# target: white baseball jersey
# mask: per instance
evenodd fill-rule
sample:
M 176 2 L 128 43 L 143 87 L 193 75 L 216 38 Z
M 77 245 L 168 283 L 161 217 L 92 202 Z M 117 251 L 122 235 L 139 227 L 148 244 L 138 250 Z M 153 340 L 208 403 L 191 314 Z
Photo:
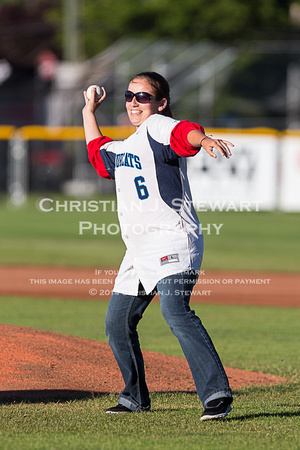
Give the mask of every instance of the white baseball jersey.
M 114 141 L 104 136 L 93 140 L 88 144 L 89 158 L 100 176 L 115 179 L 119 219 L 122 237 L 127 249 L 115 281 L 114 291 L 130 295 L 137 295 L 140 281 L 148 294 L 154 289 L 158 281 L 167 276 L 191 269 L 199 270 L 201 264 L 203 251 L 203 241 L 199 221 L 193 206 L 187 175 L 186 158 L 179 155 L 192 156 L 200 150 L 190 146 L 184 137 L 192 129 L 203 129 L 199 125 L 188 122 L 182 122 L 155 113 L 139 126 L 136 132 L 124 141 Z

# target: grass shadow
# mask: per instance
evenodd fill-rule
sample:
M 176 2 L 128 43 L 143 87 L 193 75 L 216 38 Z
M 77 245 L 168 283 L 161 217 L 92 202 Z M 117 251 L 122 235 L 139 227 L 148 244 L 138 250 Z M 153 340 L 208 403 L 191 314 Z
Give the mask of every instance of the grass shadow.
M 107 396 L 113 393 L 94 391 L 89 391 L 65 389 L 43 389 L 37 390 L 31 389 L 29 390 L 12 390 L 0 391 L 0 404 L 19 403 L 25 402 L 32 403 L 69 402 L 67 401 L 78 400 L 91 399 L 104 396 Z M 155 394 L 177 394 L 179 393 L 191 395 L 196 395 L 196 392 L 183 391 L 156 391 Z
M 108 395 L 107 393 L 84 391 L 76 390 L 72 390 L 56 389 L 58 390 L 48 389 L 50 390 L 44 389 L 46 390 L 9 390 L 0 392 L 0 404 L 19 403 L 26 402 L 31 403 L 35 403 L 66 402 L 74 400 L 92 399 L 96 397 Z
M 292 417 L 296 417 L 300 416 L 300 412 L 284 412 L 280 413 L 267 413 L 249 414 L 237 417 L 230 417 L 230 416 L 225 420 L 232 421 L 241 421 L 245 420 L 261 418 L 278 417 L 283 418 Z

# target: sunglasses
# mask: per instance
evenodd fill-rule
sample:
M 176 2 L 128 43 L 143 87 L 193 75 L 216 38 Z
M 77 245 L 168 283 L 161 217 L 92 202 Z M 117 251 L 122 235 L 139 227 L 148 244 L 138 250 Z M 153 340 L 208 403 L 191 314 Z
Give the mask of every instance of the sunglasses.
M 154 96 L 153 96 L 146 92 L 139 92 L 134 94 L 134 93 L 130 91 L 126 91 L 125 94 L 125 98 L 126 102 L 131 102 L 135 96 L 137 102 L 143 104 L 149 103 L 151 100 L 152 99 L 158 99 Z

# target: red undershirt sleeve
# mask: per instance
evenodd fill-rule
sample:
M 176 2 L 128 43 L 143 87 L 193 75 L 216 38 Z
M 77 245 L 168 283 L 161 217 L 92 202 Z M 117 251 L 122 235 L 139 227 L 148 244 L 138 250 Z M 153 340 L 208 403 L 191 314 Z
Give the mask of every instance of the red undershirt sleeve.
M 179 122 L 171 132 L 171 138 L 170 143 L 171 147 L 175 152 L 177 154 L 182 157 L 188 157 L 196 155 L 199 152 L 200 148 L 198 147 L 191 146 L 188 141 L 187 138 L 188 133 L 193 130 L 199 130 L 205 133 L 204 128 L 198 124 L 185 120 Z
M 112 179 L 112 178 L 109 174 L 106 166 L 101 156 L 100 148 L 105 144 L 112 141 L 112 139 L 108 137 L 104 136 L 101 136 L 90 141 L 87 146 L 88 152 L 88 156 L 89 160 L 97 172 L 99 176 L 103 178 Z

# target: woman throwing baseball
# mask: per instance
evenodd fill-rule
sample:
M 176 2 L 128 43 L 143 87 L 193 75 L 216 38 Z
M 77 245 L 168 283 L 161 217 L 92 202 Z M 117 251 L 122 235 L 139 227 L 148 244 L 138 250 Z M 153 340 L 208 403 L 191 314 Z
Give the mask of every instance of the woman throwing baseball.
M 203 252 L 203 239 L 198 218 L 192 204 L 186 168 L 186 158 L 194 156 L 203 148 L 210 156 L 215 157 L 214 149 L 228 159 L 231 155 L 230 142 L 211 138 L 205 135 L 204 129 L 198 124 L 173 119 L 170 107 L 169 84 L 162 76 L 154 72 L 143 72 L 132 78 L 125 94 L 126 108 L 130 122 L 136 127 L 136 132 L 124 141 L 115 141 L 101 134 L 94 114 L 106 97 L 104 88 L 102 97 L 97 101 L 95 90 L 90 99 L 84 91 L 85 105 L 83 109 L 83 120 L 89 159 L 100 176 L 115 180 L 118 205 L 118 214 L 123 239 L 127 249 L 116 279 L 105 322 L 109 343 L 124 379 L 125 387 L 120 395 L 118 405 L 108 409 L 106 413 L 126 413 L 150 410 L 150 399 L 145 379 L 144 364 L 137 331 L 137 326 L 144 312 L 156 293 L 158 293 L 163 317 L 178 340 L 189 365 L 199 397 L 205 409 L 200 420 L 224 418 L 231 411 L 232 394 L 224 368 L 210 338 L 201 321 L 189 307 L 190 296 L 198 278 Z

